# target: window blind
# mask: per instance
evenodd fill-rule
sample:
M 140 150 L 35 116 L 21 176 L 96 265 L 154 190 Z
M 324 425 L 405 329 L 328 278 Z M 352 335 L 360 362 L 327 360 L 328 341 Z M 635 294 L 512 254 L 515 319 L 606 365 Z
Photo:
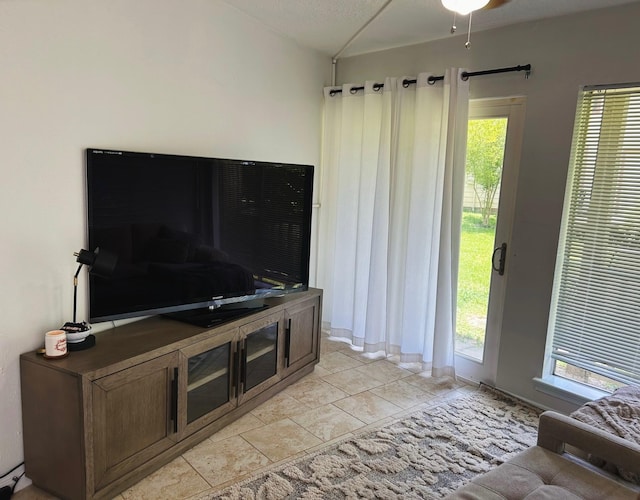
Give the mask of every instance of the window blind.
M 551 357 L 625 383 L 640 384 L 640 84 L 610 88 L 584 88 L 580 93 L 574 133 L 550 319 Z

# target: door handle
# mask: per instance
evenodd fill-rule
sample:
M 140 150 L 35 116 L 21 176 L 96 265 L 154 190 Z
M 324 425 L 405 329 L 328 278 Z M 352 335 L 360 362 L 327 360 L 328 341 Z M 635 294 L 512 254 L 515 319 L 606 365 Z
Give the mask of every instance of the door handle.
M 291 320 L 289 317 L 288 321 L 287 326 L 285 330 L 285 356 L 286 366 L 289 367 L 290 350 L 291 334 Z
M 243 393 L 246 389 L 247 375 L 247 350 L 246 339 L 243 341 L 243 345 L 240 356 L 240 384 L 242 385 L 242 389 Z
M 171 419 L 173 426 L 173 432 L 176 433 L 178 432 L 178 378 L 179 372 L 178 368 L 174 368 L 173 378 L 171 382 Z
M 231 394 L 230 399 L 235 397 L 236 399 L 238 398 L 240 381 L 239 382 L 240 372 L 240 341 L 237 341 L 233 347 L 232 352 L 230 355 L 230 359 L 232 356 L 232 362 L 233 368 L 231 372 Z
M 505 241 L 501 246 L 496 248 L 493 253 L 492 258 L 492 266 L 493 270 L 497 271 L 501 276 L 504 275 L 506 256 L 507 245 Z M 496 267 L 495 262 L 495 257 L 498 252 L 500 252 L 500 255 L 498 267 Z

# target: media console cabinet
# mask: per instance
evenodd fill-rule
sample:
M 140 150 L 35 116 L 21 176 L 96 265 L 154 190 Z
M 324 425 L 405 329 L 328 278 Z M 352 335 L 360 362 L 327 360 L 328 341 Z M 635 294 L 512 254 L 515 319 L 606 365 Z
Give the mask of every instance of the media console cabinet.
M 265 300 L 269 307 L 211 328 L 203 328 L 160 317 L 152 317 L 97 333 L 95 348 L 72 352 L 64 359 L 46 359 L 36 352 L 24 353 L 20 358 L 24 445 L 26 475 L 40 488 L 64 499 L 88 499 L 111 498 L 313 370 L 319 359 L 322 290 L 311 289 Z

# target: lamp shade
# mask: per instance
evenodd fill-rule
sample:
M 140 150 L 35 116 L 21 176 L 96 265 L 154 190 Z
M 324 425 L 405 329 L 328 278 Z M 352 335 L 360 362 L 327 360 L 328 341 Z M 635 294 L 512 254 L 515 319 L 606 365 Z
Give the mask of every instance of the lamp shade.
M 107 251 L 97 248 L 92 252 L 82 249 L 77 254 L 77 262 L 83 265 L 89 266 L 89 272 L 94 275 L 106 278 L 110 277 L 113 273 L 117 262 L 117 255 Z
M 459 14 L 463 15 L 467 15 L 473 11 L 480 9 L 487 5 L 489 2 L 489 0 L 441 0 L 444 7 Z

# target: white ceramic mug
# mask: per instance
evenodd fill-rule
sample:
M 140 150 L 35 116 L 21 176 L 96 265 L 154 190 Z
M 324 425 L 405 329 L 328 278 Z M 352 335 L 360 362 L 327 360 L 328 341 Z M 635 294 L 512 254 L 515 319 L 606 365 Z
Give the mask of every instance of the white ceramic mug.
M 46 332 L 45 337 L 45 352 L 46 356 L 51 357 L 57 357 L 65 355 L 67 352 L 67 348 L 66 333 L 62 330 L 54 330 Z

